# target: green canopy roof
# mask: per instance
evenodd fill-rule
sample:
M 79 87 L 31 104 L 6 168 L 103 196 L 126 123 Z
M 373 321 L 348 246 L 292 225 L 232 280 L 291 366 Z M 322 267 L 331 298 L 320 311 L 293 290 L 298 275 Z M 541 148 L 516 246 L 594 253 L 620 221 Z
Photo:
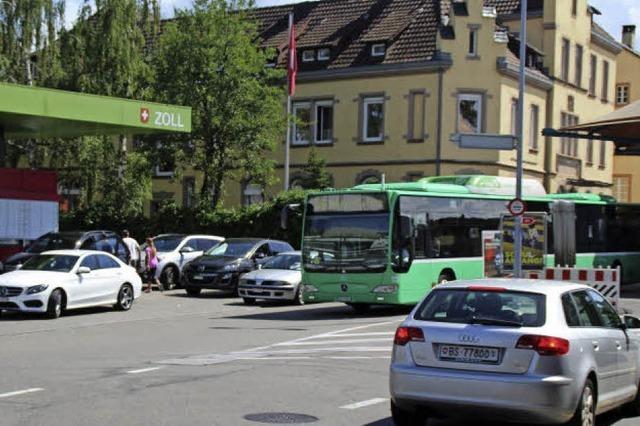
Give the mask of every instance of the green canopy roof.
M 72 137 L 90 135 L 114 135 L 123 134 L 127 135 L 176 132 L 187 133 L 191 131 L 191 108 L 187 107 L 132 100 L 12 84 L 0 83 L 0 132 L 4 130 L 4 136 L 8 139 L 20 139 L 40 137 Z

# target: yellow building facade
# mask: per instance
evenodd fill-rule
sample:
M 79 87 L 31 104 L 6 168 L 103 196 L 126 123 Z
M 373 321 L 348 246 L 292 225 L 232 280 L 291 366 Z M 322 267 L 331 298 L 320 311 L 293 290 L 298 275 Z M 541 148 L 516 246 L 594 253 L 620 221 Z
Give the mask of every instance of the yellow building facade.
M 634 43 L 636 27 L 632 25 L 623 26 L 622 43 L 623 49 L 618 58 L 616 81 L 616 107 L 621 108 L 640 99 L 640 53 L 636 49 Z M 631 155 L 615 155 L 614 160 L 613 185 L 613 194 L 619 201 L 626 202 L 640 203 L 640 157 Z
M 460 148 L 453 135 L 461 133 L 515 134 L 518 91 L 519 5 L 513 0 L 471 0 L 454 2 L 445 0 L 394 0 L 386 3 L 372 0 L 324 0 L 256 10 L 264 45 L 278 49 L 277 67 L 286 62 L 286 16 L 293 11 L 296 20 L 299 70 L 293 109 L 296 124 L 292 128 L 290 172 L 292 186 L 297 186 L 312 146 L 325 161 L 336 189 L 376 181 L 408 181 L 434 175 L 478 174 L 515 176 L 515 151 Z M 592 22 L 595 11 L 585 0 L 567 1 L 539 0 L 529 12 L 525 109 L 524 176 L 541 180 L 550 192 L 571 191 L 611 194 L 614 148 L 608 143 L 543 138 L 540 133 L 544 127 L 560 128 L 574 123 L 590 121 L 613 110 L 617 70 L 616 61 L 622 49 L 614 39 Z M 224 206 L 247 204 L 271 197 L 283 189 L 285 147 L 284 140 L 271 155 L 276 165 L 276 183 L 266 188 L 230 181 L 226 183 Z M 199 177 L 188 173 L 182 182 L 167 177 L 154 181 L 154 196 L 185 200 L 193 182 L 198 189 Z

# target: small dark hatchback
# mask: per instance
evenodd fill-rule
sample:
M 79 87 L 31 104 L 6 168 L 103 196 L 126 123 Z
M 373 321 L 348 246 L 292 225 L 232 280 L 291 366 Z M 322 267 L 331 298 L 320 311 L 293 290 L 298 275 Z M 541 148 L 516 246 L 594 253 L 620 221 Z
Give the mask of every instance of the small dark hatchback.
M 85 231 L 51 232 L 40 237 L 36 240 L 23 251 L 10 256 L 3 264 L 3 272 L 9 272 L 20 268 L 22 264 L 32 257 L 43 252 L 51 250 L 72 249 L 97 250 L 109 253 L 117 257 L 125 263 L 128 264 L 130 256 L 128 249 L 119 235 L 111 231 L 95 230 L 97 231 Z
M 196 296 L 204 289 L 226 290 L 236 295 L 240 276 L 258 268 L 271 257 L 277 254 L 294 250 L 292 246 L 286 242 L 268 239 L 248 238 L 230 238 L 187 264 L 184 269 L 182 283 L 187 293 L 192 296 Z

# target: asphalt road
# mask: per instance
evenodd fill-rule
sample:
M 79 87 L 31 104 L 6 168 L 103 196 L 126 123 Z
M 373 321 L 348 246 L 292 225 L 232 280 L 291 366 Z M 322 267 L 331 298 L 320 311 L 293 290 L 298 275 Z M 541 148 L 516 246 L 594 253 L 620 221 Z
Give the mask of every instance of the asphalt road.
M 406 309 L 376 309 L 366 315 L 356 315 L 348 308 L 338 304 L 294 306 L 269 304 L 247 307 L 238 300 L 209 292 L 198 298 L 187 298 L 181 290 L 147 295 L 138 300 L 131 311 L 123 313 L 101 308 L 73 312 L 58 320 L 50 321 L 38 317 L 4 313 L 0 320 L 0 425 L 258 425 L 280 413 L 280 425 L 294 414 L 304 415 L 309 424 L 390 426 L 387 377 L 390 348 L 394 330 L 407 313 Z M 599 418 L 599 424 L 625 426 L 640 424 L 640 418 L 622 418 L 618 412 Z M 640 285 L 627 290 L 623 306 L 640 314 Z M 469 422 L 431 421 L 428 426 L 463 426 Z

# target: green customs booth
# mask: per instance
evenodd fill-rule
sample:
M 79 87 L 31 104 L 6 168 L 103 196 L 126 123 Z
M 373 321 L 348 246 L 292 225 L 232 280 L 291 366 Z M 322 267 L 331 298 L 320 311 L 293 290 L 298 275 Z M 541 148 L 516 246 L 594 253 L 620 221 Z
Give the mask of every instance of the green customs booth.
M 134 135 L 172 133 L 191 133 L 191 108 L 185 107 L 42 88 L 0 83 L 0 168 L 6 164 L 7 141 L 54 137 L 67 138 L 94 135 Z M 58 206 L 56 198 L 51 196 L 57 185 L 56 173 L 39 171 L 1 169 L 0 194 L 0 240 L 29 240 L 45 233 L 58 230 Z M 44 175 L 53 180 L 49 185 L 42 181 Z M 45 192 L 40 186 L 50 188 Z

